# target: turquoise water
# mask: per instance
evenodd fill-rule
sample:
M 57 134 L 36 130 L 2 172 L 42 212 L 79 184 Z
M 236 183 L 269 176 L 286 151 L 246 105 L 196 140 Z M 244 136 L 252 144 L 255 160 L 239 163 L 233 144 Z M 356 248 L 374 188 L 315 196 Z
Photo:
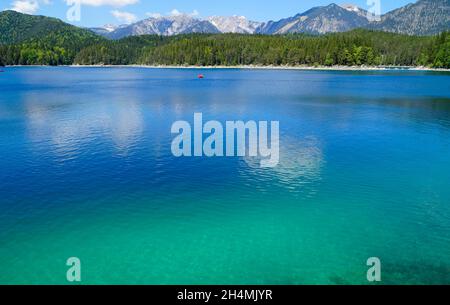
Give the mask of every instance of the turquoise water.
M 119 68 L 8 68 L 0 77 L 0 284 L 66 284 L 67 258 L 77 256 L 82 262 L 82 284 L 366 284 L 366 262 L 369 257 L 380 257 L 382 264 L 382 284 L 415 284 L 450 283 L 450 74 L 400 71 L 378 72 L 331 72 L 297 71 L 203 70 L 206 79 L 197 79 L 198 70 Z M 170 149 L 172 123 L 177 120 L 192 121 L 194 112 L 202 112 L 205 120 L 280 120 L 280 163 L 278 167 L 261 169 L 247 158 L 173 158 Z

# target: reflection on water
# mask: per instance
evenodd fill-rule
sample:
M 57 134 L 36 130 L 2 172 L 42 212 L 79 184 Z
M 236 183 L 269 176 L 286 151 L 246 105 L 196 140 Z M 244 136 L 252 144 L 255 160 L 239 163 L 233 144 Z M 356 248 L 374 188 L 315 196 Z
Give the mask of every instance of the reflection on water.
M 132 100 L 120 101 L 111 100 L 107 105 L 103 104 L 92 107 L 84 104 L 80 106 L 48 104 L 44 101 L 54 100 L 59 97 L 50 94 L 40 97 L 31 95 L 24 98 L 24 110 L 26 114 L 27 132 L 31 142 L 35 144 L 37 149 L 52 148 L 54 154 L 61 157 L 68 158 L 75 157 L 79 151 L 86 145 L 92 144 L 100 137 L 106 137 L 111 139 L 119 155 L 126 155 L 128 150 L 138 144 L 144 128 L 144 121 L 140 104 Z M 72 115 L 74 110 L 78 112 L 76 116 Z
M 281 136 L 280 149 L 280 160 L 278 166 L 271 168 L 261 168 L 260 163 L 260 158 L 247 156 L 242 159 L 246 162 L 241 163 L 240 174 L 249 179 L 267 181 L 271 183 L 279 183 L 287 190 L 293 193 L 300 191 L 306 184 L 316 183 L 320 181 L 321 177 L 321 169 L 324 162 L 324 158 L 320 141 L 316 138 L 312 136 L 301 139 L 297 139 L 291 136 Z M 249 166 L 252 170 L 247 170 Z
M 126 155 L 127 150 L 139 143 L 139 136 L 141 136 L 143 132 L 144 125 L 143 118 L 141 112 L 140 105 L 136 103 L 130 102 L 126 102 L 111 118 L 111 124 L 112 138 L 115 144 L 118 151 Z
M 198 80 L 198 70 L 119 68 L 115 69 L 39 68 L 10 68 L 0 79 L 0 271 L 0 283 L 64 283 L 60 276 L 66 258 L 76 255 L 87 262 L 85 283 L 208 284 L 318 284 L 340 283 L 365 284 L 366 259 L 377 255 L 385 264 L 383 277 L 387 283 L 449 283 L 445 271 L 450 267 L 450 190 L 448 186 L 450 167 L 450 74 L 417 72 L 350 72 L 205 70 L 206 79 Z M 194 112 L 201 112 L 205 121 L 280 121 L 280 162 L 276 168 L 261 168 L 258 158 L 174 158 L 170 150 L 172 122 L 179 120 L 192 121 Z M 415 262 L 427 267 L 416 269 Z

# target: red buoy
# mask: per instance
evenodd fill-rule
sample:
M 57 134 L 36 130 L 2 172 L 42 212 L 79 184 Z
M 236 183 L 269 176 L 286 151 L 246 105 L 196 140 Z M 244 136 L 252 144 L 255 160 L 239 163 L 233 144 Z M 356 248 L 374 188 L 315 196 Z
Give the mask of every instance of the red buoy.
M 204 77 L 204 75 L 203 74 L 199 74 L 198 77 L 199 79 L 203 79 Z

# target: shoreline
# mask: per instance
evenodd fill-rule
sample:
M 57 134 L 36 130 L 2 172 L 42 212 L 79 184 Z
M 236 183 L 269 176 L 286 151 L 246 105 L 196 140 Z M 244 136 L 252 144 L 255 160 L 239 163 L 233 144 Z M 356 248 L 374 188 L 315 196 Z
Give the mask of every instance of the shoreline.
M 179 65 L 62 65 L 58 66 L 40 65 L 17 65 L 13 66 L 6 66 L 3 68 L 26 67 L 58 67 L 81 68 L 135 68 L 158 69 L 196 69 L 200 70 L 207 69 L 237 69 L 260 70 L 293 70 L 316 71 L 397 71 L 419 71 L 442 72 L 450 72 L 450 69 L 421 67 L 421 66 L 414 67 L 402 66 L 383 66 L 379 67 L 361 66 L 333 66 L 329 67 L 325 66 L 269 66 L 247 65 L 229 66 L 201 66 Z

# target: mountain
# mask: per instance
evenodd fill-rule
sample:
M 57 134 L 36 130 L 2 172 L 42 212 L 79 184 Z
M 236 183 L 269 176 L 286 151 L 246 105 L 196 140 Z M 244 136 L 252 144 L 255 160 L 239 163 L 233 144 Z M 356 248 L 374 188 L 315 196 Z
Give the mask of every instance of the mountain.
M 371 28 L 378 30 L 413 35 L 432 35 L 450 29 L 450 0 L 421 0 L 390 12 L 382 16 L 381 21 L 373 24 Z
M 363 17 L 367 18 L 368 14 L 368 11 L 361 8 L 355 5 L 349 4 L 342 4 L 341 7 L 347 10 L 355 13 L 362 17 Z
M 42 16 L 37 16 L 24 14 L 8 10 L 0 12 L 0 44 L 9 44 L 20 43 L 32 39 L 40 39 L 45 38 L 48 40 L 58 36 L 65 37 L 74 41 L 83 40 L 95 40 L 97 36 L 88 30 L 79 28 L 75 26 L 65 23 L 59 19 Z
M 212 16 L 207 19 L 210 23 L 216 27 L 220 32 L 225 33 L 234 33 L 247 34 L 251 34 L 255 33 L 256 29 L 261 26 L 262 23 L 248 20 L 245 16 L 232 16 L 228 17 L 218 16 Z
M 262 34 L 274 34 L 278 32 L 283 28 L 288 25 L 294 23 L 301 18 L 301 14 L 297 14 L 296 16 L 283 19 L 282 19 L 278 21 L 269 21 L 260 25 L 255 31 L 255 33 Z
M 276 34 L 299 33 L 321 34 L 333 32 L 344 32 L 352 29 L 365 27 L 369 24 L 369 20 L 367 18 L 367 12 L 354 6 L 341 7 L 335 4 L 331 4 L 327 6 L 316 7 L 295 16 L 277 21 L 270 21 L 257 29 L 257 32 L 263 34 Z
M 220 33 L 220 31 L 212 24 L 209 21 L 197 19 L 185 14 L 179 14 L 174 16 L 164 17 L 152 17 L 124 27 L 119 28 L 105 35 L 107 37 L 113 39 L 118 39 L 129 36 L 148 35 L 154 35 L 171 36 L 180 34 L 197 33 Z
M 129 25 L 119 25 L 119 26 L 111 24 L 107 24 L 101 27 L 96 27 L 90 28 L 88 29 L 98 35 L 105 36 L 106 36 L 120 28 L 126 27 Z

